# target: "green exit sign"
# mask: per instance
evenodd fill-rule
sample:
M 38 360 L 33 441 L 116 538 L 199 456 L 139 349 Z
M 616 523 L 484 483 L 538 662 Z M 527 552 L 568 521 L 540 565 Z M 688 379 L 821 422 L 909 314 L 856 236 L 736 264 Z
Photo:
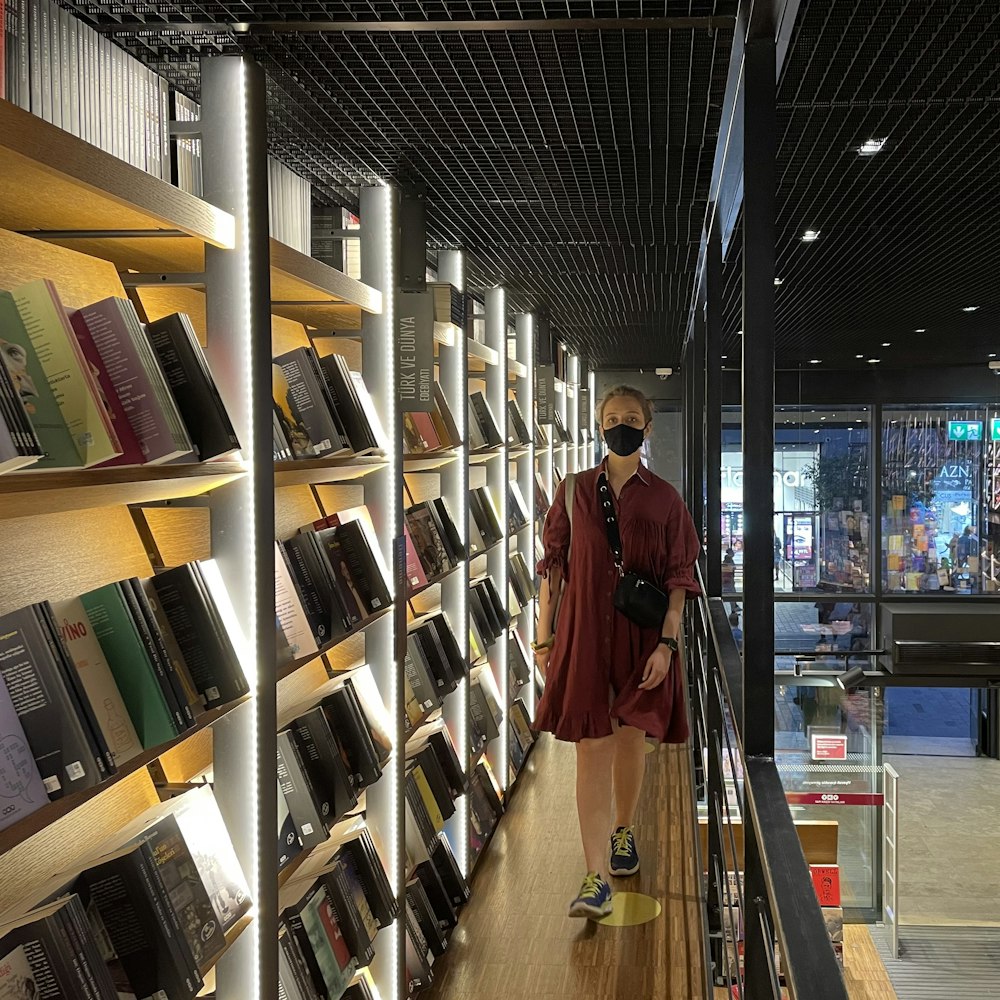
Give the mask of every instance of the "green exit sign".
M 952 441 L 981 441 L 983 438 L 983 421 L 965 421 L 953 420 L 948 422 L 948 439 Z
M 991 422 L 991 441 L 1000 441 L 1000 418 L 993 418 Z

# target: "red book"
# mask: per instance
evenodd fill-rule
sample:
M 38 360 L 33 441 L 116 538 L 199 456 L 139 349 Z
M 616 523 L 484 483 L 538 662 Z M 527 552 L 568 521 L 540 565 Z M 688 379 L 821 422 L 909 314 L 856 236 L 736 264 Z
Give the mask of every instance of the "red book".
M 811 865 L 810 869 L 813 882 L 821 907 L 841 907 L 841 893 L 839 869 L 839 865 Z
M 406 573 L 408 586 L 414 589 L 426 586 L 427 582 L 427 577 L 410 534 L 408 526 L 404 522 L 405 549 L 406 553 Z
M 413 412 L 411 416 L 421 436 L 427 444 L 428 450 L 435 450 L 441 448 L 442 442 L 438 434 L 430 413 L 420 412 Z

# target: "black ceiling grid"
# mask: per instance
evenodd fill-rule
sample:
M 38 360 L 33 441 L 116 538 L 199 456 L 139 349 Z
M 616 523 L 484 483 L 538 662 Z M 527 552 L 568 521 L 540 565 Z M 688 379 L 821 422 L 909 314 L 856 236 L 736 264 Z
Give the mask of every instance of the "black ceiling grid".
M 323 198 L 352 204 L 357 186 L 383 178 L 420 178 L 429 190 L 428 236 L 432 248 L 465 246 L 470 286 L 506 285 L 513 309 L 545 308 L 555 335 L 596 364 L 629 367 L 677 366 L 690 301 L 693 271 L 704 219 L 730 50 L 730 32 L 686 29 L 668 32 L 629 31 L 253 33 L 246 45 L 268 70 L 271 152 L 310 180 Z M 150 30 L 117 39 L 195 98 L 200 52 L 233 50 L 244 42 L 225 33 L 184 36 L 158 29 L 156 22 L 251 22 L 265 20 L 422 20 L 595 17 L 733 16 L 737 0 L 458 0 L 338 2 L 199 2 L 62 0 L 95 22 L 142 21 Z
M 1000 352 L 1000 226 L 1000 60 L 1000 4 L 970 0 L 903 0 L 890 4 L 858 0 L 804 0 L 779 88 L 778 223 L 776 310 L 777 357 L 782 366 L 867 367 L 871 357 L 884 367 L 986 364 L 989 353 Z M 736 365 L 739 353 L 741 258 L 737 239 L 727 261 L 724 350 L 728 366 Z M 868 158 L 856 151 L 866 139 L 887 139 L 883 151 Z M 819 230 L 819 239 L 809 244 L 800 240 L 806 229 Z

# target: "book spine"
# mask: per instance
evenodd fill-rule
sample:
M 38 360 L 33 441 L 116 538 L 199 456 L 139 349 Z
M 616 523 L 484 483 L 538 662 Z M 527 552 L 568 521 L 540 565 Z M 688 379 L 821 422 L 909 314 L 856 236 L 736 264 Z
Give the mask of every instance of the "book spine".
M 326 832 L 319 805 L 316 801 L 296 745 L 289 731 L 285 730 L 278 734 L 277 763 L 279 784 L 295 824 L 303 848 L 308 849 L 322 843 L 326 838 Z
M 101 1000 L 97 990 L 97 985 L 87 961 L 79 928 L 76 926 L 69 905 L 65 907 L 53 916 L 52 922 L 59 927 L 65 949 L 64 957 L 69 960 L 78 995 L 82 1000 Z
M 314 992 L 325 1000 L 329 1000 L 324 977 L 313 951 L 302 917 L 298 913 L 290 912 L 286 918 L 289 929 L 294 935 L 302 958 L 314 987 Z

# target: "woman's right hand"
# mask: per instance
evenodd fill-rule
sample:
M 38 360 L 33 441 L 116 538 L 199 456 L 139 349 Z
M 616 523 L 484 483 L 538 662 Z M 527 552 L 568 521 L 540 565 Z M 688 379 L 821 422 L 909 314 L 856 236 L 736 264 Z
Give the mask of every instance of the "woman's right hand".
M 547 677 L 547 671 L 549 660 L 551 653 L 551 646 L 533 650 L 535 663 L 544 679 Z

